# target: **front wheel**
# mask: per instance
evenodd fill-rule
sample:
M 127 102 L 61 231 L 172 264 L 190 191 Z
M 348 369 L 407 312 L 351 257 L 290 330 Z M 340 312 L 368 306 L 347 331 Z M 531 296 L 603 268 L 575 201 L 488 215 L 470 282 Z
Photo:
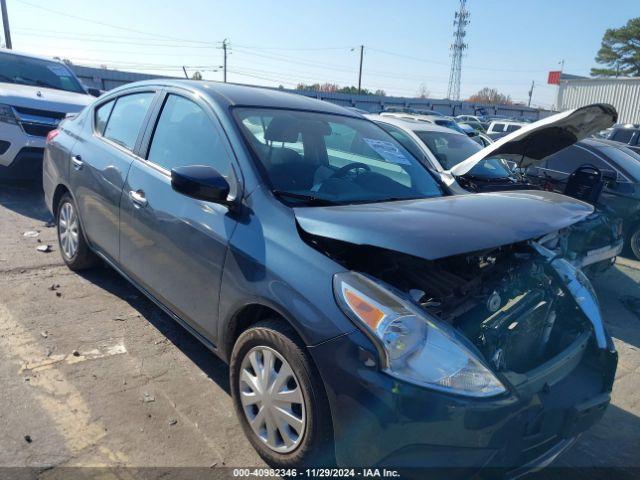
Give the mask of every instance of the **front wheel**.
M 87 269 L 95 265 L 98 260 L 96 256 L 90 249 L 85 239 L 75 203 L 70 195 L 67 192 L 61 199 L 58 205 L 56 217 L 56 221 L 58 241 L 63 260 L 70 269 L 75 271 Z
M 285 468 L 307 466 L 332 465 L 334 456 L 332 442 L 330 412 L 323 384 L 303 345 L 289 326 L 277 319 L 258 323 L 240 335 L 233 349 L 230 365 L 230 380 L 234 405 L 245 434 L 261 457 L 271 466 Z

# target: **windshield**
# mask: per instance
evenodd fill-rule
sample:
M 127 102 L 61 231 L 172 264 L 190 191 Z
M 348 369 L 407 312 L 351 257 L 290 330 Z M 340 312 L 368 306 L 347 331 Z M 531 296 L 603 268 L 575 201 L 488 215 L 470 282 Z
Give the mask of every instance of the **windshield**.
M 0 53 L 0 82 L 37 86 L 79 93 L 86 93 L 76 78 L 71 72 L 67 66 L 61 63 L 5 53 Z
M 465 160 L 483 148 L 480 144 L 467 136 L 453 133 L 430 131 L 416 131 L 415 133 L 420 139 L 429 149 L 439 162 L 443 169 L 448 170 Z M 506 162 L 501 159 L 494 158 L 481 161 L 472 168 L 466 175 L 470 176 L 489 179 L 506 178 L 512 176 L 512 172 Z
M 315 204 L 335 204 L 384 201 L 441 196 L 442 191 L 438 183 L 411 153 L 383 130 L 368 120 L 329 114 L 287 110 L 238 108 L 233 112 L 275 194 L 289 202 Z

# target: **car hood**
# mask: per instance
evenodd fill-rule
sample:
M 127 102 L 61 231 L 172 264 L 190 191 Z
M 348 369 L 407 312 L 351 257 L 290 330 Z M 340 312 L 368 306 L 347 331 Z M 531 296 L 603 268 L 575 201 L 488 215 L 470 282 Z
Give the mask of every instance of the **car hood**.
M 593 206 L 563 195 L 545 191 L 507 192 L 485 193 L 380 203 L 322 207 L 302 207 L 294 208 L 295 217 L 301 229 L 309 234 L 359 245 L 373 246 L 396 251 L 430 260 L 501 246 L 537 238 L 580 221 L 593 212 Z
M 93 97 L 87 94 L 70 92 L 66 91 L 36 86 L 14 84 L 12 83 L 0 83 L 0 103 L 8 104 L 17 107 L 34 108 L 40 110 L 45 110 L 63 113 L 71 113 L 79 111 L 92 101 Z
M 516 161 L 521 168 L 525 168 L 589 136 L 614 124 L 617 120 L 617 112 L 614 107 L 608 104 L 594 104 L 559 113 L 530 124 L 497 140 L 492 144 L 479 151 L 467 159 L 451 168 L 448 172 L 455 176 L 460 176 L 469 172 L 476 164 L 485 159 L 498 156 Z

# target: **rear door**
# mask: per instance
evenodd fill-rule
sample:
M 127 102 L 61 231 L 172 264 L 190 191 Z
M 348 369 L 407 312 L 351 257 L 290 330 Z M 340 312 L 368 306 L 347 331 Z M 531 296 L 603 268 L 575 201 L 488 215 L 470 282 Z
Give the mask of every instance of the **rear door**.
M 141 137 L 142 129 L 156 95 L 156 90 L 147 88 L 142 90 L 132 90 L 99 103 L 91 112 L 90 134 L 81 136 L 73 148 L 69 178 L 87 237 L 94 247 L 111 259 L 117 261 L 119 254 L 118 230 L 119 206 L 122 189 L 129 167 L 136 156 L 134 152 Z
M 205 102 L 186 93 L 169 90 L 163 94 L 158 112 L 147 129 L 144 141 L 146 154 L 133 160 L 122 196 L 120 223 L 121 264 L 126 273 L 198 332 L 215 344 L 220 280 L 228 243 L 236 224 L 227 207 L 219 204 L 194 199 L 178 193 L 171 188 L 171 169 L 178 166 L 193 165 L 211 165 L 229 180 L 232 194 L 237 193 L 238 185 L 232 172 L 233 155 L 224 132 L 214 113 Z

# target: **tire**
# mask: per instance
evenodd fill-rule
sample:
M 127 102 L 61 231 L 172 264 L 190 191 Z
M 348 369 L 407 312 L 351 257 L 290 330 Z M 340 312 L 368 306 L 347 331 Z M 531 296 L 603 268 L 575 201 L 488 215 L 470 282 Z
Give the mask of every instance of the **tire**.
M 84 270 L 95 266 L 98 262 L 98 258 L 91 250 L 86 241 L 79 217 L 77 208 L 73 199 L 69 193 L 65 193 L 59 201 L 56 211 L 56 227 L 58 243 L 63 260 L 70 270 L 77 271 Z
M 266 320 L 253 326 L 241 334 L 234 345 L 230 363 L 230 385 L 235 409 L 245 434 L 261 457 L 271 466 L 277 468 L 288 468 L 310 466 L 330 466 L 335 465 L 331 418 L 328 401 L 320 376 L 304 346 L 295 333 L 283 320 Z M 269 351 L 273 362 L 273 368 L 266 385 L 276 386 L 279 382 L 283 385 L 279 390 L 290 394 L 301 393 L 290 405 L 284 404 L 275 395 L 266 401 L 243 405 L 243 399 L 255 392 L 247 382 L 247 373 L 259 373 L 253 368 L 257 363 L 258 369 L 268 363 Z M 274 405 L 279 406 L 297 418 L 303 420 L 304 426 L 298 431 L 282 420 L 282 416 L 274 410 Z M 268 421 L 275 430 L 274 435 L 269 434 Z M 256 431 L 248 421 L 252 415 Z M 255 375 L 256 382 L 261 376 Z M 292 375 L 288 375 L 287 365 Z M 299 405 L 295 400 L 301 400 Z
M 629 246 L 631 253 L 636 260 L 640 260 L 640 224 L 636 224 L 632 229 L 629 235 Z

